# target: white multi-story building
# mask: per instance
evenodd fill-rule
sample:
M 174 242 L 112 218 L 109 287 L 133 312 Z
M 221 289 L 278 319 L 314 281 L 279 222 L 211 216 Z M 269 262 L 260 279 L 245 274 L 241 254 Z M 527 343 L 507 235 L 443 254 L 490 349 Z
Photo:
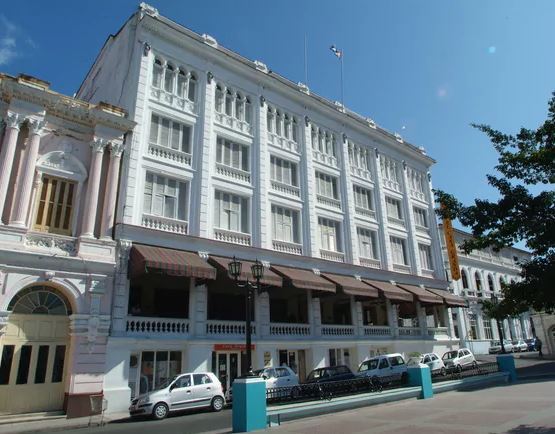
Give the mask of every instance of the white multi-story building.
M 468 303 L 468 308 L 451 309 L 452 319 L 454 326 L 454 336 L 461 339 L 461 345 L 468 346 L 475 354 L 487 354 L 492 340 L 500 339 L 496 320 L 488 318 L 482 311 L 480 301 L 485 299 L 489 299 L 494 295 L 501 300 L 503 296 L 501 292 L 502 284 L 521 280 L 519 262 L 524 262 L 531 257 L 530 253 L 518 248 L 513 247 L 501 249 L 498 253 L 490 249 L 473 251 L 469 254 L 465 254 L 458 250 L 458 257 L 461 275 L 461 279 L 451 282 L 454 293 L 466 299 Z M 529 313 L 525 313 L 516 318 L 508 318 L 503 321 L 502 331 L 504 339 L 514 340 L 532 338 L 532 326 Z M 459 246 L 466 240 L 472 238 L 472 234 L 459 230 L 454 230 L 455 245 Z M 441 241 L 444 254 L 446 268 L 449 268 L 442 225 L 440 225 Z
M 89 414 L 89 395 L 102 394 L 107 340 L 111 318 L 111 308 L 117 245 L 112 236 L 121 156 L 124 149 L 124 134 L 135 126 L 122 109 L 103 103 L 91 104 L 53 92 L 45 81 L 23 75 L 16 77 L 0 74 L 0 185 L 0 408 L 2 413 L 23 413 L 64 409 L 69 417 Z
M 251 278 L 249 264 L 257 259 L 265 263 L 264 290 L 255 295 L 254 367 L 288 364 L 303 378 L 313 367 L 344 362 L 352 367 L 374 352 L 442 351 L 459 343 L 452 338 L 449 307 L 465 303 L 447 290 L 428 171 L 434 162 L 424 151 L 378 127 L 375 123 L 315 94 L 304 84 L 296 84 L 269 70 L 263 62 L 249 60 L 219 45 L 212 36 L 197 34 L 159 14 L 157 10 L 145 4 L 105 44 L 78 91 L 78 97 L 91 102 L 104 100 L 125 108 L 137 125 L 122 164 L 123 176 L 119 188 L 116 233 L 123 251 L 116 275 L 104 390 L 111 411 L 127 408 L 130 397 L 159 384 L 175 372 L 213 370 L 227 387 L 244 368 L 245 291 L 228 278 L 227 265 L 234 256 L 244 262 L 242 281 Z

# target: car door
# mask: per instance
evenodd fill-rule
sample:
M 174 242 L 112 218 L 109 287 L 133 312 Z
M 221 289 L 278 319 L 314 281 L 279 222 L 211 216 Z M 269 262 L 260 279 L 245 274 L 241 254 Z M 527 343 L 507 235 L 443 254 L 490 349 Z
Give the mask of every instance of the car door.
M 381 377 L 387 377 L 391 375 L 391 368 L 389 363 L 386 357 L 380 358 L 380 359 L 378 367 L 378 376 Z
M 277 368 L 275 368 L 276 380 L 276 387 L 286 387 L 296 384 L 294 383 L 297 383 L 292 381 L 292 376 L 289 370 L 285 368 L 281 367 Z
M 396 356 L 389 357 L 389 362 L 391 367 L 390 372 L 391 370 L 391 375 L 393 375 L 397 378 L 401 377 L 402 375 L 406 370 L 406 366 L 404 360 L 401 356 L 398 355 Z
M 422 363 L 427 365 L 430 369 L 432 371 L 434 370 L 432 360 L 431 362 L 431 357 L 429 355 L 425 355 L 422 361 Z
M 193 391 L 192 395 L 191 406 L 209 406 L 212 398 L 215 394 L 217 389 L 211 378 L 206 374 L 201 373 L 192 375 L 193 379 Z
M 187 375 L 183 375 L 176 380 L 172 386 L 170 392 L 170 408 L 171 410 L 187 408 L 191 405 L 193 400 L 194 400 L 193 395 L 192 379 L 190 374 L 185 374 Z
M 436 354 L 432 354 L 430 355 L 431 363 L 431 369 L 432 371 L 436 371 L 440 370 L 442 366 L 441 360 Z

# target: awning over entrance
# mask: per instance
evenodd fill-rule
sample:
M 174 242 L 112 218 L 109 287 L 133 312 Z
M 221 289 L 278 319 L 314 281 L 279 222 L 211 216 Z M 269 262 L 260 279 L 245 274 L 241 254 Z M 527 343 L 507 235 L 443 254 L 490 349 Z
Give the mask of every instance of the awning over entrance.
M 340 275 L 328 273 L 322 273 L 321 275 L 335 284 L 341 287 L 344 293 L 351 295 L 358 296 L 373 298 L 379 298 L 378 289 L 367 284 L 359 280 L 354 277 L 344 275 Z
M 283 286 L 283 279 L 278 275 L 265 267 L 263 278 L 259 280 L 261 284 L 266 285 L 281 287 Z M 240 281 L 249 281 L 254 283 L 256 281 L 253 276 L 251 270 L 251 266 L 254 265 L 254 262 L 236 259 L 242 263 L 241 274 L 238 279 Z M 228 265 L 233 259 L 224 257 L 210 256 L 208 260 L 221 271 L 230 277 L 228 274 Z
M 428 291 L 418 286 L 412 285 L 403 284 L 403 285 L 399 284 L 399 287 L 409 292 L 415 296 L 415 299 L 421 303 L 430 305 L 431 304 L 436 305 L 440 305 L 444 303 L 443 298 Z
M 378 281 L 363 279 L 363 282 L 375 288 L 377 288 L 383 297 L 393 302 L 413 302 L 414 298 L 412 294 L 395 285 L 391 284 L 390 282 Z
M 311 270 L 293 268 L 281 266 L 272 266 L 271 268 L 289 282 L 295 287 L 301 289 L 306 289 L 331 292 L 336 292 L 336 285 L 333 283 L 317 275 Z
M 131 276 L 136 277 L 151 272 L 164 274 L 174 276 L 182 276 L 209 279 L 216 279 L 216 270 L 202 259 L 196 253 L 178 250 L 135 244 L 132 248 L 130 254 L 130 264 Z
M 449 307 L 467 307 L 467 302 L 463 298 L 456 295 L 452 294 L 446 290 L 442 290 L 430 288 L 426 287 L 426 290 L 431 292 L 436 295 L 442 297 L 445 303 Z

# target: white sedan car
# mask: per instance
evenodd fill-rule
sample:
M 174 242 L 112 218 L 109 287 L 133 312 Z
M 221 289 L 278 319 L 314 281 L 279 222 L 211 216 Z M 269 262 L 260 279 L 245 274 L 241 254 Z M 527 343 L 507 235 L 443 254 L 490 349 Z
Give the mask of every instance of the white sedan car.
M 454 369 L 460 371 L 464 368 L 470 366 L 477 367 L 477 363 L 473 354 L 469 349 L 465 348 L 460 348 L 462 349 L 449 351 L 444 354 L 442 358 L 443 361 L 447 370 Z
M 257 375 L 261 377 L 265 380 L 267 389 L 273 388 L 286 387 L 290 387 L 298 385 L 299 381 L 298 377 L 295 373 L 290 367 L 286 366 L 282 366 L 280 367 L 270 368 L 266 368 L 253 372 Z
M 426 364 L 430 369 L 432 373 L 437 373 L 438 371 L 441 375 L 445 375 L 446 371 L 445 365 L 442 359 L 435 353 L 426 353 L 416 357 L 411 357 L 407 363 L 407 366 L 412 366 L 417 365 L 420 363 Z
M 513 351 L 517 352 L 521 352 L 529 350 L 528 349 L 528 344 L 523 340 L 516 340 L 512 342 L 513 347 Z
M 497 354 L 502 353 L 500 341 L 493 341 L 489 349 L 489 354 Z M 512 344 L 510 340 L 504 340 L 503 342 L 503 346 L 505 350 L 505 353 L 509 353 L 514 352 L 513 344 Z

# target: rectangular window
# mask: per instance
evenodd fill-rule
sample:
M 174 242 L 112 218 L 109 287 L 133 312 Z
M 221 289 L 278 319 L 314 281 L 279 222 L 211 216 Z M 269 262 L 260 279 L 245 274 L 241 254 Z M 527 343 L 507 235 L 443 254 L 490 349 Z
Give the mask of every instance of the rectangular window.
M 491 320 L 489 318 L 485 317 L 483 318 L 484 330 L 485 339 L 489 340 L 493 340 L 493 336 Z
M 396 237 L 390 237 L 392 253 L 392 260 L 394 264 L 404 265 L 408 265 L 408 261 L 406 249 L 406 240 Z
M 298 230 L 299 226 L 298 221 L 298 212 L 294 210 L 272 205 L 272 235 L 274 240 L 284 241 L 288 242 L 299 243 L 299 239 Z
M 64 364 L 65 360 L 66 346 L 64 345 L 57 345 L 55 351 L 54 361 L 52 375 L 52 383 L 57 383 L 63 381 Z
M 425 209 L 417 207 L 413 207 L 415 223 L 416 226 L 419 226 L 424 228 L 428 228 L 427 217 L 427 212 Z
M 164 177 L 147 172 L 144 191 L 144 195 L 143 212 L 149 214 L 167 218 L 185 221 L 187 220 L 187 190 L 188 184 L 184 182 L 180 182 L 174 179 Z
M 139 394 L 144 394 L 158 387 L 169 379 L 172 378 L 181 372 L 181 352 L 177 351 L 144 351 L 141 355 L 141 360 L 139 376 Z
M 0 385 L 4 385 L 9 384 L 11 370 L 14 352 L 14 345 L 4 345 L 2 349 L 2 356 L 0 364 Z
M 433 264 L 431 254 L 431 249 L 430 245 L 418 244 L 420 262 L 421 264 L 421 268 L 425 270 L 433 270 Z
M 74 196 L 76 187 L 76 183 L 47 175 L 43 175 L 41 189 L 38 198 L 38 202 L 37 211 L 34 228 L 39 231 L 67 235 L 71 235 L 72 212 L 74 205 Z
M 271 167 L 271 179 L 274 181 L 293 186 L 298 186 L 297 173 L 297 164 L 293 162 L 286 160 L 273 156 L 270 157 Z
M 357 229 L 359 248 L 359 256 L 364 258 L 377 259 L 377 253 L 376 232 L 371 230 L 365 229 L 359 227 Z
M 248 204 L 248 199 L 243 197 L 218 191 L 215 191 L 215 203 L 214 226 L 218 228 L 238 232 L 249 233 Z
M 339 222 L 328 219 L 319 216 L 318 220 L 320 235 L 320 247 L 325 250 L 332 251 L 341 251 L 340 247 L 339 230 Z
M 17 375 L 16 380 L 16 384 L 27 384 L 29 374 L 30 362 L 32 351 L 32 345 L 25 345 L 20 348 L 20 356 Z
M 248 146 L 232 142 L 228 140 L 218 137 L 217 139 L 216 162 L 221 164 L 248 172 L 249 172 L 249 148 Z
M 192 128 L 188 125 L 183 124 L 160 116 L 153 113 L 151 119 L 149 143 L 180 151 L 191 154 L 191 140 Z
M 391 217 L 395 219 L 402 220 L 403 220 L 402 208 L 401 201 L 388 196 L 386 196 L 386 208 L 388 217 Z
M 473 314 L 469 314 L 470 334 L 470 339 L 474 340 L 479 338 L 478 337 L 477 328 L 477 323 L 476 316 Z
M 337 178 L 320 172 L 316 172 L 316 186 L 317 194 L 330 198 L 337 200 L 339 198 L 338 193 L 337 182 Z
M 361 208 L 368 210 L 373 210 L 372 190 L 367 189 L 354 184 L 353 189 L 355 201 L 355 206 Z
M 41 384 L 45 382 L 47 365 L 48 359 L 49 349 L 49 345 L 40 345 L 37 360 L 34 383 L 37 384 Z

